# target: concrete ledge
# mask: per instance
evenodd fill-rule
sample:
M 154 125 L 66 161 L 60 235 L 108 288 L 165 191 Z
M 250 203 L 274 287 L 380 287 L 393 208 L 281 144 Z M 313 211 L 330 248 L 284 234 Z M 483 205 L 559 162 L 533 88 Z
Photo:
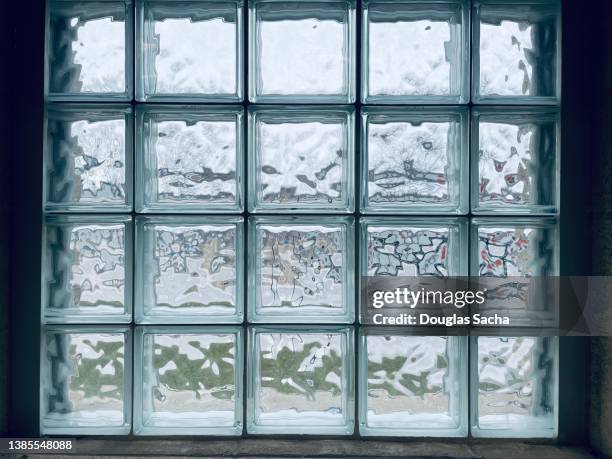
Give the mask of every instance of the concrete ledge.
M 195 440 L 191 439 L 179 440 L 133 439 L 78 439 L 71 453 L 22 455 L 18 457 L 39 458 L 62 458 L 87 457 L 94 458 L 117 457 L 151 457 L 164 458 L 191 457 L 222 458 L 297 458 L 371 458 L 378 457 L 401 458 L 462 458 L 521 459 L 537 458 L 542 459 L 583 459 L 595 457 L 587 449 L 529 442 L 522 440 L 433 440 L 395 441 L 344 439 L 312 439 L 278 440 L 256 439 L 218 440 Z

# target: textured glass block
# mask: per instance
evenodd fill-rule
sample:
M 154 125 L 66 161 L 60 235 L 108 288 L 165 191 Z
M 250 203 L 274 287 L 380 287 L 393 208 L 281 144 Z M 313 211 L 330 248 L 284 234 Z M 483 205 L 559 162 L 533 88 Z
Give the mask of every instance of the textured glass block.
M 58 100 L 78 100 L 109 99 L 130 100 L 132 91 L 132 26 L 133 20 L 131 0 L 118 1 L 52 0 L 47 4 L 46 67 L 46 93 L 49 99 Z
M 43 329 L 41 363 L 40 404 L 41 410 L 40 429 L 42 435 L 126 435 L 130 433 L 131 413 L 131 365 L 132 359 L 130 330 L 123 327 L 83 326 L 81 327 L 48 327 Z
M 136 323 L 240 323 L 243 318 L 243 277 L 244 273 L 243 228 L 242 218 L 168 216 L 164 217 L 139 217 L 137 221 L 136 253 L 142 267 L 136 273 Z
M 79 216 L 46 216 L 43 233 L 42 276 L 42 322 L 72 323 L 103 322 L 126 323 L 131 321 L 132 307 L 132 226 L 130 217 L 119 217 L 83 215 Z
M 123 105 L 95 105 L 55 104 L 47 109 L 45 124 L 45 211 L 128 212 L 132 209 L 132 124 L 131 107 Z
M 389 335 L 376 332 L 376 334 L 362 334 L 360 341 L 359 385 L 360 389 L 360 434 L 366 436 L 434 436 L 459 437 L 467 435 L 467 391 L 467 337 Z
M 248 316 L 250 322 L 317 323 L 352 323 L 354 319 L 354 225 L 352 217 L 251 217 L 249 221 L 249 262 L 248 275 L 249 305 Z
M 252 434 L 349 435 L 354 431 L 354 357 L 352 328 L 318 327 L 313 328 L 299 327 L 288 328 L 276 327 L 257 327 L 249 330 L 249 342 L 247 406 L 247 431 Z
M 250 3 L 249 16 L 249 65 L 250 71 L 249 96 L 250 102 L 284 102 L 353 103 L 355 96 L 355 5 L 353 0 L 340 1 L 326 0 L 303 1 L 299 0 L 257 0 Z
M 476 437 L 553 437 L 557 436 L 558 410 L 558 338 L 552 337 L 473 337 L 471 345 L 471 434 Z
M 431 108 L 418 107 L 407 109 L 394 109 L 366 108 L 362 110 L 361 163 L 361 211 L 367 213 L 418 214 L 429 213 L 441 213 L 458 214 L 467 213 L 468 201 L 468 114 L 466 108 Z
M 249 152 L 250 158 L 249 209 L 256 212 L 283 211 L 320 213 L 327 212 L 352 212 L 354 207 L 354 127 L 354 110 L 350 108 L 329 108 L 303 107 L 261 108 L 249 110 Z
M 483 0 L 473 2 L 473 36 L 474 50 L 472 62 L 473 67 L 472 92 L 474 101 L 480 103 L 524 103 L 528 104 L 547 103 L 558 103 L 560 96 L 560 23 L 560 0 L 498 1 Z
M 136 207 L 139 212 L 186 213 L 207 213 L 241 212 L 243 207 L 243 109 L 238 107 L 150 106 L 137 108 L 137 142 Z
M 471 274 L 476 276 L 507 277 L 551 276 L 558 275 L 558 233 L 557 220 L 551 219 L 515 218 L 511 220 L 507 219 L 480 218 L 472 220 L 472 241 Z
M 202 1 L 198 0 L 179 1 L 175 0 L 144 0 L 137 5 L 137 78 L 137 94 L 139 100 L 181 100 L 227 102 L 242 100 L 242 60 L 243 32 L 242 15 L 243 1 L 219 0 Z
M 363 4 L 362 66 L 362 103 L 466 103 L 469 96 L 469 35 L 468 2 L 461 0 L 445 0 L 433 2 L 410 0 L 391 1 L 365 0 Z
M 134 434 L 139 435 L 240 435 L 242 431 L 242 381 L 243 377 L 242 332 L 240 328 L 218 327 L 137 327 L 135 342 L 136 356 L 134 378 Z
M 361 255 L 363 258 L 361 264 L 362 276 L 462 276 L 467 274 L 467 221 L 462 218 L 449 219 L 431 218 L 426 219 L 372 218 L 360 218 Z
M 473 111 L 472 124 L 472 212 L 477 213 L 523 213 L 535 214 L 554 213 L 558 210 L 559 200 L 559 138 L 559 113 L 555 110 L 532 108 L 511 109 L 505 108 L 481 108 Z

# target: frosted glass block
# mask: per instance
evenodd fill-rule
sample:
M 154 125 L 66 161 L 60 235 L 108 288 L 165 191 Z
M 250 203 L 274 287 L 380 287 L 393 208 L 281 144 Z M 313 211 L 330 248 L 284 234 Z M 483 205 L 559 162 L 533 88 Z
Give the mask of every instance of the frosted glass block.
M 415 214 L 434 213 L 465 214 L 468 209 L 468 113 L 466 108 L 435 108 L 415 107 L 410 109 L 400 108 L 366 108 L 362 109 L 361 164 L 361 210 L 365 213 Z
M 243 1 L 219 0 L 202 1 L 198 0 L 181 1 L 173 0 L 144 0 L 137 5 L 137 98 L 142 101 L 170 100 L 228 102 L 242 100 L 243 32 L 242 15 Z
M 468 253 L 467 234 L 467 221 L 463 218 L 448 219 L 438 218 L 418 219 L 388 218 L 375 218 L 370 217 L 360 219 L 361 257 L 361 276 L 463 276 L 467 274 L 467 257 Z
M 132 92 L 132 28 L 133 20 L 131 0 L 118 1 L 52 0 L 47 5 L 46 64 L 46 76 L 45 93 L 50 100 L 106 100 L 110 99 L 130 100 Z
M 352 212 L 354 208 L 354 109 L 349 107 L 344 108 L 288 107 L 263 108 L 259 107 L 249 111 L 249 153 L 250 157 L 249 210 L 256 212 L 284 211 L 320 213 L 327 212 Z
M 46 216 L 43 232 L 42 277 L 42 322 L 71 323 L 90 323 L 95 322 L 130 323 L 132 313 L 132 225 L 130 217 L 79 215 L 81 216 Z
M 515 218 L 511 220 L 507 219 L 480 218 L 472 220 L 472 241 L 471 274 L 476 276 L 507 277 L 553 276 L 558 275 L 559 268 L 558 251 L 558 227 L 556 219 Z
M 362 66 L 362 103 L 467 103 L 469 96 L 469 35 L 468 2 L 461 0 L 445 0 L 433 2 L 410 0 L 391 1 L 365 0 L 363 4 Z
M 256 0 L 249 4 L 249 65 L 250 71 L 249 96 L 250 102 L 333 103 L 353 103 L 355 96 L 355 0 L 340 1 L 328 0 L 303 1 L 299 0 Z
M 560 74 L 561 70 L 560 55 L 560 0 L 499 1 L 484 0 L 473 2 L 473 36 L 474 50 L 472 62 L 473 68 L 472 91 L 474 103 L 523 103 L 527 104 L 558 103 L 560 99 Z
M 130 433 L 131 413 L 131 365 L 132 359 L 131 334 L 128 328 L 103 326 L 83 326 L 79 327 L 47 327 L 43 329 L 41 363 L 40 404 L 41 409 L 40 430 L 42 435 L 125 435 Z
M 528 214 L 539 214 L 554 213 L 558 210 L 559 200 L 559 139 L 560 139 L 558 110 L 552 110 L 533 108 L 510 109 L 506 108 L 480 108 L 473 111 L 472 124 L 472 211 L 477 214 L 493 213 Z
M 467 373 L 467 337 L 389 335 L 378 332 L 370 334 L 362 334 L 360 338 L 360 357 L 359 376 L 360 398 L 360 435 L 366 436 L 463 437 L 467 435 L 468 400 Z
M 288 323 L 352 323 L 354 319 L 354 227 L 353 217 L 250 217 L 249 222 L 249 266 L 248 270 L 249 300 L 248 318 L 250 322 L 267 323 L 277 322 Z
M 352 328 L 318 327 L 314 328 L 296 327 L 291 328 L 273 327 L 257 327 L 249 329 L 249 343 L 247 405 L 247 431 L 251 434 L 350 435 L 354 429 L 354 357 Z
M 242 431 L 242 381 L 243 377 L 242 332 L 240 328 L 218 327 L 137 327 L 135 341 L 136 357 L 134 379 L 135 384 L 134 433 L 138 435 L 240 435 Z
M 137 183 L 136 208 L 138 212 L 183 213 L 237 213 L 243 210 L 243 148 L 243 111 L 241 107 L 166 106 L 150 105 L 137 108 Z
M 129 212 L 132 208 L 132 128 L 133 124 L 130 105 L 91 105 L 55 104 L 47 108 L 45 120 L 45 173 L 44 177 L 45 199 L 45 211 L 115 212 Z
M 136 252 L 141 268 L 136 271 L 136 323 L 241 323 L 243 318 L 243 278 L 244 274 L 243 227 L 242 217 L 204 217 L 166 216 L 162 217 L 138 217 L 137 225 Z
M 554 337 L 484 337 L 472 337 L 471 350 L 471 434 L 476 437 L 515 437 L 544 438 L 556 437 L 558 420 L 558 339 Z

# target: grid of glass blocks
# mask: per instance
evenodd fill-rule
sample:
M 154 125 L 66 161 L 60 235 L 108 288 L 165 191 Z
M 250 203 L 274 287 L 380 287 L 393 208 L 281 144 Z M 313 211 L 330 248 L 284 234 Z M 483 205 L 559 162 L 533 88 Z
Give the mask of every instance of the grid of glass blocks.
M 469 2 L 462 0 L 445 0 L 433 2 L 412 0 L 362 0 L 363 7 L 362 18 L 362 81 L 361 102 L 366 103 L 394 104 L 411 103 L 467 103 L 469 96 L 469 64 L 470 60 L 469 37 Z
M 360 399 L 359 428 L 362 436 L 400 436 L 459 437 L 467 435 L 467 392 L 468 388 L 467 371 L 464 363 L 467 358 L 467 337 L 427 336 L 407 336 L 398 332 L 374 330 L 366 333 L 362 329 L 360 337 L 359 395 Z
M 249 212 L 285 211 L 318 213 L 339 212 L 353 212 L 354 208 L 354 111 L 353 107 L 341 108 L 308 107 L 257 107 L 249 109 L 249 158 L 250 162 L 249 177 Z
M 471 337 L 471 393 L 472 435 L 478 437 L 554 437 L 557 433 L 558 366 L 558 339 L 554 337 Z
M 141 265 L 136 272 L 135 285 L 136 323 L 241 323 L 243 319 L 243 278 L 245 258 L 244 254 L 243 221 L 241 217 L 208 217 L 204 219 L 192 216 L 141 217 L 136 220 L 136 253 Z
M 352 434 L 354 427 L 354 368 L 353 329 L 330 327 L 271 327 L 255 327 L 250 329 L 248 347 L 247 428 L 249 433 L 264 434 L 284 433 L 305 434 Z
M 134 398 L 134 433 L 141 435 L 239 435 L 242 431 L 242 390 L 243 368 L 242 329 L 238 327 L 137 327 L 135 345 Z
M 362 213 L 415 214 L 439 213 L 462 214 L 467 213 L 468 179 L 468 107 L 427 108 L 423 107 L 395 108 L 365 107 L 362 111 L 361 182 L 362 191 L 361 208 Z
M 361 276 L 472 275 L 495 277 L 557 275 L 559 271 L 557 215 L 559 211 L 560 4 L 559 0 L 146 0 L 50 0 L 47 5 L 42 286 L 41 434 L 229 435 L 274 434 L 352 435 L 356 416 L 361 436 L 448 436 L 553 437 L 557 435 L 558 349 L 555 337 L 474 338 L 410 335 L 390 328 L 360 329 L 359 350 L 353 348 Z
M 244 154 L 243 127 L 243 111 L 241 107 L 219 107 L 148 105 L 138 105 L 136 146 L 137 156 L 136 181 L 137 185 L 136 208 L 137 212 L 180 213 L 227 213 L 242 211 L 244 198 L 243 186 Z
M 45 137 L 44 206 L 47 211 L 58 212 L 64 211 L 105 212 L 113 211 L 124 212 L 131 210 L 132 202 L 132 167 L 133 161 L 132 146 L 133 132 L 132 111 L 129 105 L 56 104 L 47 108 L 45 120 Z
M 243 51 L 242 47 L 244 30 L 242 16 L 243 0 L 226 1 L 214 0 L 209 1 L 143 0 L 137 3 L 136 40 L 137 100 L 142 101 L 185 101 L 224 102 L 241 101 L 243 90 Z M 185 46 L 192 43 L 199 46 Z
M 40 429 L 42 434 L 66 435 L 89 434 L 120 435 L 129 433 L 131 420 L 131 395 L 132 391 L 131 378 L 131 330 L 125 327 L 91 326 L 70 327 L 62 326 L 49 326 L 43 328 L 42 338 L 40 404 L 41 410 Z

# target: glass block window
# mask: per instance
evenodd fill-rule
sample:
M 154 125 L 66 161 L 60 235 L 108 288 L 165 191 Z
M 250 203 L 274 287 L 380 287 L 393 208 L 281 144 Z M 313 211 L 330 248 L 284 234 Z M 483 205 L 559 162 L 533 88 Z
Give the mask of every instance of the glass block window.
M 360 324 L 360 276 L 484 276 L 497 278 L 559 274 L 558 217 L 560 206 L 560 1 L 543 0 L 51 0 L 47 7 L 42 282 L 41 434 L 46 435 L 191 435 L 220 436 L 283 435 L 407 437 L 556 437 L 559 354 L 555 337 L 442 337 Z

